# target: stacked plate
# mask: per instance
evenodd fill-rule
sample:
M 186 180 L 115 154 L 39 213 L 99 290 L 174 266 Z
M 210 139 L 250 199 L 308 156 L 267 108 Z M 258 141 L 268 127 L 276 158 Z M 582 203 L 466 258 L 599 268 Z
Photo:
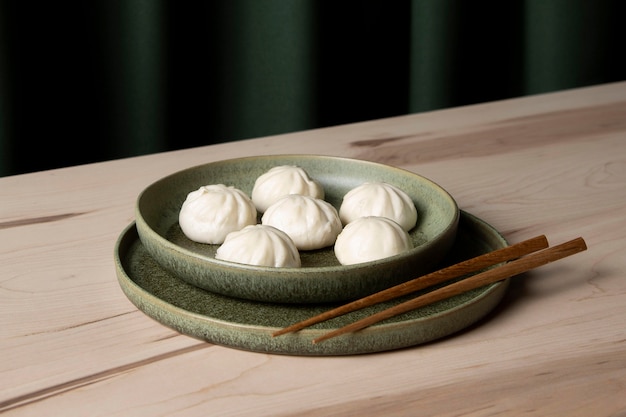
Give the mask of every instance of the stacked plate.
M 118 280 L 127 297 L 142 311 L 156 320 L 182 333 L 214 343 L 247 350 L 296 355 L 340 355 L 375 352 L 411 346 L 445 336 L 460 330 L 483 317 L 499 302 L 504 293 L 506 283 L 495 284 L 380 323 L 358 332 L 314 345 L 311 341 L 323 333 L 403 300 L 394 300 L 337 318 L 288 335 L 272 337 L 274 331 L 348 301 L 362 297 L 424 274 L 445 265 L 508 245 L 500 234 L 484 222 L 459 210 L 455 201 L 445 190 L 433 182 L 414 173 L 386 165 L 351 159 L 313 155 L 278 155 L 225 160 L 191 168 L 170 175 L 150 185 L 139 196 L 136 205 L 136 221 L 121 234 L 114 249 Z M 179 210 L 188 193 L 204 185 L 219 184 L 233 186 L 250 195 L 256 178 L 274 166 L 293 165 L 301 167 L 324 187 L 325 199 L 338 209 L 345 193 L 365 182 L 387 182 L 408 193 L 418 210 L 418 223 L 409 233 L 414 249 L 389 258 L 353 265 L 341 265 L 335 257 L 332 247 L 311 251 L 301 251 L 302 268 L 278 268 L 247 265 L 214 259 L 217 246 L 190 241 L 182 232 L 178 223 Z

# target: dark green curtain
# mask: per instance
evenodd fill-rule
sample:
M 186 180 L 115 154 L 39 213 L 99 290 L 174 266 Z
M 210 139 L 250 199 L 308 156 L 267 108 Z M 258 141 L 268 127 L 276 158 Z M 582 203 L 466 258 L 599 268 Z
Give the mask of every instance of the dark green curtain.
M 326 1 L 298 0 L 232 0 L 197 2 L 154 0 L 40 1 L 0 0 L 0 176 L 327 126 L 584 86 L 626 79 L 626 67 L 623 61 L 625 2 L 614 0 L 537 0 L 483 1 L 461 0 L 348 0 Z

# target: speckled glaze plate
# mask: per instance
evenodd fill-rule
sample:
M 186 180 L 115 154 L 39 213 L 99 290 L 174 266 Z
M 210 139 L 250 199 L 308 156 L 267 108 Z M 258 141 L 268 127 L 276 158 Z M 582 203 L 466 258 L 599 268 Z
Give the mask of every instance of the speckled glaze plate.
M 324 333 L 391 306 L 407 299 L 397 299 L 342 316 L 297 332 L 273 338 L 273 332 L 288 325 L 328 310 L 337 304 L 272 304 L 228 297 L 209 292 L 182 281 L 165 271 L 146 251 L 139 238 L 134 222 L 120 235 L 115 248 L 115 259 L 118 281 L 124 293 L 137 308 L 153 319 L 184 334 L 212 343 L 244 350 L 278 354 L 312 356 L 324 356 L 372 353 L 409 347 L 432 341 L 458 332 L 485 317 L 500 302 L 506 291 L 508 281 L 499 282 L 392 318 L 357 332 L 327 340 L 318 344 L 312 344 L 312 340 Z M 457 237 L 451 250 L 440 266 L 455 263 L 508 245 L 505 239 L 492 227 L 480 219 L 465 212 L 461 212 Z
M 367 161 L 338 157 L 315 155 L 268 155 L 223 160 L 189 168 L 169 175 L 151 184 L 142 191 L 137 200 L 135 215 L 136 226 L 140 239 L 148 252 L 163 268 L 192 285 L 223 295 L 256 301 L 299 304 L 304 303 L 337 302 L 365 296 L 429 271 L 442 259 L 454 240 L 460 212 L 455 201 L 447 191 L 432 181 L 415 173 L 395 167 Z M 408 233 L 414 247 L 392 257 L 351 265 L 340 265 L 331 246 L 314 251 L 300 251 L 302 268 L 276 268 L 240 264 L 216 259 L 214 255 L 218 245 L 200 244 L 187 239 L 177 222 L 181 206 L 188 193 L 203 185 L 220 183 L 235 187 L 250 195 L 256 179 L 270 168 L 281 165 L 295 165 L 302 168 L 324 187 L 326 201 L 339 209 L 344 195 L 353 188 L 367 181 L 382 181 L 396 186 L 406 192 L 413 201 L 418 211 L 418 224 Z

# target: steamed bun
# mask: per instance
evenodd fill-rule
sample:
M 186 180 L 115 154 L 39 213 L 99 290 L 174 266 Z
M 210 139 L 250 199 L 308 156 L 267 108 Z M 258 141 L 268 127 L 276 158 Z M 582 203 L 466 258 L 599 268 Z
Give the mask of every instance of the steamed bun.
M 256 224 L 257 214 L 255 207 L 250 198 L 242 191 L 233 187 L 220 184 L 201 186 L 198 190 L 190 192 L 183 204 L 179 213 L 179 224 L 184 234 L 190 239 L 199 243 L 216 244 L 221 244 L 229 233 L 239 230 L 248 225 Z
M 336 209 L 329 203 L 323 200 L 304 195 L 292 194 L 283 197 L 269 207 L 263 215 L 261 220 L 262 224 L 273 226 L 285 232 L 294 242 L 297 248 L 301 250 L 311 250 L 331 246 L 343 228 Z
M 377 216 L 389 218 L 399 224 L 404 230 L 409 231 L 417 224 L 417 210 L 411 198 L 402 190 L 390 184 L 382 182 L 366 182 L 348 192 L 344 197 L 341 205 L 339 211 L 340 218 L 345 225 L 361 217 L 372 216 Z
M 307 172 L 302 167 L 287 165 L 273 167 L 256 179 L 251 195 L 252 200 L 259 212 L 264 212 L 271 205 L 283 196 L 291 194 L 297 194 L 309 196 L 320 199 L 324 199 L 324 190 L 321 184 L 310 178 Z
M 349 223 L 337 237 L 334 248 L 335 255 L 342 265 L 348 265 L 371 261 L 396 255 L 412 248 L 412 244 L 408 233 L 394 221 L 384 217 L 370 216 L 359 218 Z
M 299 253 L 295 245 L 287 234 L 271 226 L 257 224 L 245 227 L 241 230 L 228 234 L 224 242 L 217 250 L 215 258 L 240 263 L 260 266 L 281 267 L 301 267 L 301 261 Z

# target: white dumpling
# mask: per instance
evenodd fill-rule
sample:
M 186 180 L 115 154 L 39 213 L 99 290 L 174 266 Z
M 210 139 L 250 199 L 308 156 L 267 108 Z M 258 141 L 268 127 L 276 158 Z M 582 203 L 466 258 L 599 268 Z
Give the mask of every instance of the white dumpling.
M 393 256 L 413 248 L 408 232 L 394 221 L 384 217 L 370 216 L 358 218 L 346 225 L 336 240 L 334 248 L 335 255 L 342 265 L 348 265 L 366 262 Z
M 310 178 L 307 172 L 302 167 L 287 165 L 273 167 L 256 179 L 251 195 L 252 200 L 259 212 L 264 212 L 271 205 L 283 196 L 291 194 L 297 194 L 309 196 L 320 199 L 324 199 L 324 189 L 320 183 Z
M 411 230 L 417 224 L 417 210 L 411 198 L 402 190 L 390 184 L 382 182 L 368 182 L 362 184 L 351 190 L 345 195 L 339 210 L 340 218 L 345 225 L 360 217 L 373 216 L 385 217 L 395 221 L 407 231 Z
M 268 208 L 261 219 L 262 224 L 273 226 L 287 233 L 294 242 L 297 248 L 301 250 L 311 250 L 331 246 L 343 228 L 336 209 L 326 201 L 308 196 L 294 194 L 282 197 Z
M 301 260 L 298 250 L 293 242 L 287 234 L 273 227 L 258 224 L 256 225 L 247 226 L 241 230 L 228 234 L 223 244 L 217 249 L 215 258 L 228 261 L 259 266 L 280 267 L 301 267 Z
M 257 214 L 255 207 L 250 198 L 242 191 L 234 187 L 221 184 L 201 186 L 198 190 L 190 192 L 183 204 L 179 213 L 179 224 L 184 234 L 190 239 L 199 243 L 216 244 L 221 244 L 229 233 L 239 230 L 248 225 L 256 224 Z

